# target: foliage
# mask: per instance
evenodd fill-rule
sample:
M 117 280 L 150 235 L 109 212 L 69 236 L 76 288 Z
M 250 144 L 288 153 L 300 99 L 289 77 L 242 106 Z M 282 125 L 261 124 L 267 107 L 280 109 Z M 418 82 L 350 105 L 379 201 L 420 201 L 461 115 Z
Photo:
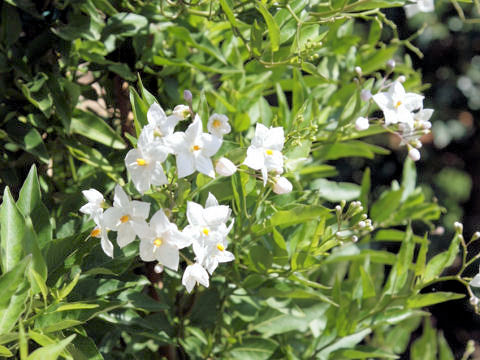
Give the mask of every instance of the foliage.
M 403 1 L 253 1 L 143 2 L 96 0 L 46 2 L 40 6 L 28 0 L 3 2 L 0 55 L 1 129 L 0 183 L 4 187 L 0 216 L 0 290 L 0 356 L 28 359 L 88 359 L 229 358 L 233 359 L 306 358 L 328 359 L 396 358 L 407 351 L 411 335 L 424 321 L 423 335 L 412 344 L 410 357 L 454 358 L 444 338 L 431 327 L 425 307 L 465 296 L 447 292 L 426 292 L 433 283 L 456 279 L 474 296 L 462 272 L 478 258 L 467 259 L 467 248 L 477 237 L 466 243 L 459 225 L 447 250 L 429 258 L 430 234 L 443 209 L 418 188 L 415 164 L 407 158 L 401 179 L 385 189 L 374 188 L 368 167 L 356 183 L 351 174 L 336 182 L 344 158 L 372 159 L 390 152 L 364 138 L 393 131 L 381 122 L 381 114 L 373 101 L 362 101 L 361 89 L 377 93 L 401 75 L 409 92 L 418 92 L 424 88 L 407 55 L 393 68 L 386 63 L 403 48 L 416 49 L 409 38 L 399 38 L 396 26 L 381 9 L 405 5 Z M 229 244 L 236 261 L 221 266 L 212 277 L 208 288 L 199 287 L 187 295 L 178 273 L 167 269 L 160 275 L 138 257 L 138 241 L 115 251 L 113 260 L 103 253 L 97 238 L 89 236 L 94 223 L 79 215 L 83 189 L 96 188 L 108 196 L 118 183 L 133 197 L 149 203 L 152 209 L 167 209 L 181 229 L 187 224 L 186 213 L 188 200 L 204 204 L 209 192 L 234 211 L 235 221 Z M 192 108 L 206 122 L 212 113 L 227 114 L 233 128 L 216 157 L 225 156 L 238 165 L 243 162 L 257 123 L 285 129 L 285 175 L 294 185 L 289 194 L 274 194 L 243 165 L 233 176 L 211 179 L 201 173 L 178 179 L 173 156 L 164 163 L 169 183 L 140 195 L 126 176 L 124 158 L 148 121 L 147 110 L 156 101 L 171 110 L 187 88 L 194 94 Z M 462 267 L 456 275 L 442 276 L 461 249 Z M 359 115 L 374 119 L 368 130 L 358 131 L 354 124 Z

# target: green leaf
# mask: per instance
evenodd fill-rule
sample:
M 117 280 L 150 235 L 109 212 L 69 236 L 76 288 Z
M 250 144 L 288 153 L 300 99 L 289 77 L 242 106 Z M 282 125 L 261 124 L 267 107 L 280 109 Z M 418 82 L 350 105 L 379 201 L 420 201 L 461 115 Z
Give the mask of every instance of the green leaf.
M 434 330 L 431 326 L 429 318 L 426 318 L 424 322 L 423 333 L 421 337 L 414 342 L 411 348 L 410 359 L 413 360 L 437 360 L 437 338 Z
M 13 354 L 9 349 L 2 345 L 0 345 L 0 356 L 9 357 L 13 356 Z
M 361 185 L 361 190 L 359 198 L 360 202 L 361 202 L 364 209 L 368 209 L 369 201 L 369 197 L 371 185 L 371 173 L 370 168 L 366 168 L 363 175 Z
M 140 33 L 144 33 L 148 32 L 148 19 L 142 15 L 131 13 L 124 13 L 122 12 L 108 18 L 107 23 L 102 33 L 102 38 L 105 39 L 111 35 L 117 35 L 128 37 L 134 36 Z
M 147 118 L 148 106 L 141 98 L 134 88 L 130 87 L 130 100 L 134 117 L 134 121 L 136 133 L 138 137 L 142 129 L 148 122 Z
M 439 331 L 437 335 L 438 343 L 439 356 L 438 360 L 454 360 L 454 356 L 442 332 Z
M 361 266 L 360 269 L 361 278 L 362 282 L 363 298 L 367 298 L 372 297 L 376 295 L 375 286 L 375 285 L 369 273 L 365 270 L 363 266 Z
M 351 335 L 346 336 L 340 339 L 335 341 L 332 345 L 328 346 L 321 350 L 318 354 L 318 358 L 326 358 L 334 351 L 345 348 L 349 348 L 354 346 L 360 342 L 369 334 L 370 334 L 372 330 L 369 327 Z
M 383 192 L 379 199 L 373 204 L 371 208 L 370 215 L 371 219 L 376 223 L 382 223 L 394 216 L 396 211 L 400 205 L 401 198 L 404 190 L 402 188 L 398 190 L 391 190 Z
M 13 269 L 20 261 L 24 257 L 23 245 L 23 241 L 25 234 L 25 220 L 15 203 L 8 187 L 6 187 L 4 192 L 2 205 L 0 209 L 0 239 L 2 272 L 7 272 Z
M 332 353 L 332 358 L 339 359 L 373 359 L 371 358 L 378 359 L 398 359 L 400 356 L 372 347 L 363 346 L 359 346 L 353 349 L 347 349 L 336 351 L 333 355 Z
M 270 358 L 270 357 L 278 346 L 278 343 L 270 339 L 266 339 L 258 337 L 249 337 L 243 339 L 241 343 L 234 346 L 230 351 L 230 359 L 247 360 L 266 360 Z
M 72 155 L 79 160 L 94 167 L 102 170 L 107 173 L 111 173 L 114 169 L 110 163 L 99 151 L 92 147 L 75 143 L 69 141 L 65 141 L 67 148 Z
M 336 160 L 341 158 L 350 157 L 362 157 L 372 159 L 374 158 L 375 154 L 388 154 L 389 151 L 380 147 L 359 141 L 350 141 L 348 142 L 339 142 L 332 144 L 327 145 L 319 146 L 316 154 L 320 159 L 325 160 Z
M 41 197 L 40 184 L 38 178 L 36 166 L 32 165 L 29 173 L 21 189 L 17 203 L 18 207 L 24 216 L 30 216 L 38 241 L 38 245 L 41 249 L 52 240 L 52 227 L 50 221 L 50 216 L 48 210 L 42 202 Z
M 31 261 L 31 256 L 27 256 L 11 270 L 3 274 L 0 278 L 0 288 L 2 292 L 2 296 L 0 298 L 0 309 L 4 309 L 7 308 L 11 298 L 20 287 L 24 280 L 25 271 L 27 266 Z
M 414 192 L 416 184 L 416 178 L 417 176 L 416 171 L 415 162 L 408 157 L 407 157 L 404 164 L 403 172 L 402 181 L 401 185 L 404 190 L 402 195 L 401 202 L 403 202 Z
M 73 113 L 73 117 L 71 123 L 71 132 L 84 136 L 92 140 L 113 148 L 116 149 L 124 149 L 126 146 L 123 140 L 103 119 L 93 113 L 84 111 L 76 108 Z
M 415 295 L 407 299 L 407 306 L 410 308 L 417 308 L 429 306 L 434 304 L 446 302 L 452 300 L 460 299 L 465 297 L 465 295 L 456 293 L 446 292 L 434 292 L 436 293 L 421 294 Z
M 237 26 L 236 19 L 235 17 L 232 9 L 227 1 L 228 0 L 219 0 L 220 5 L 222 9 L 227 17 L 228 20 L 234 28 L 235 27 Z
M 39 349 L 35 350 L 33 353 L 28 356 L 27 360 L 43 360 L 47 359 L 52 360 L 56 360 L 67 346 L 77 335 L 72 335 L 67 338 L 54 344 L 48 345 Z
M 318 189 L 318 193 L 320 197 L 325 199 L 331 202 L 338 202 L 342 200 L 349 201 L 360 198 L 361 189 L 359 185 L 353 183 L 341 182 L 337 182 L 331 181 L 324 179 L 316 179 L 311 184 L 312 189 Z
M 271 253 L 264 247 L 260 245 L 256 245 L 250 249 L 249 254 L 249 259 L 254 268 L 261 272 L 266 272 L 271 267 L 273 259 Z
M 422 278 L 422 283 L 426 283 L 434 279 L 438 276 L 447 268 L 452 265 L 456 257 L 459 250 L 460 238 L 457 233 L 451 242 L 449 247 L 447 251 L 441 253 L 433 257 L 428 263 Z
M 275 52 L 279 50 L 280 38 L 280 30 L 274 19 L 265 6 L 261 1 L 257 0 L 256 3 L 258 11 L 261 13 L 267 25 L 268 31 L 270 37 L 271 47 L 272 51 Z
M 19 318 L 24 311 L 26 306 L 26 302 L 28 298 L 30 288 L 29 284 L 26 279 L 19 287 L 13 296 L 9 299 L 10 301 L 6 309 L 0 310 L 0 334 L 4 334 L 12 331 Z

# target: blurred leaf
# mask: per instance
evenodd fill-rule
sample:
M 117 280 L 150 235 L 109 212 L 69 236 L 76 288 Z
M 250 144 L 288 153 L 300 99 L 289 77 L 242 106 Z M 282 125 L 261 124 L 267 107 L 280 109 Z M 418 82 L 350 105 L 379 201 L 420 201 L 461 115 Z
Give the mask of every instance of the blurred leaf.
M 441 303 L 466 297 L 464 294 L 460 294 L 448 292 L 434 292 L 436 293 L 421 294 L 415 295 L 407 299 L 407 306 L 410 308 L 416 308 L 429 306 L 435 304 Z
M 43 360 L 47 359 L 51 360 L 55 360 L 59 357 L 61 353 L 66 347 L 77 335 L 72 335 L 67 338 L 58 342 L 59 343 L 48 345 L 36 350 L 28 356 L 27 360 Z
M 93 113 L 84 111 L 79 109 L 75 109 L 71 123 L 71 132 L 84 136 L 90 139 L 115 149 L 124 149 L 126 146 L 123 140 L 103 119 Z
M 249 337 L 243 339 L 241 343 L 234 346 L 229 352 L 232 359 L 245 360 L 268 360 L 278 346 L 278 344 L 274 340 L 257 337 Z
M 337 182 L 329 181 L 325 179 L 316 179 L 311 184 L 312 189 L 318 189 L 318 194 L 320 197 L 332 202 L 338 202 L 342 200 L 349 201 L 356 199 L 359 197 L 361 189 L 359 185 L 353 183 L 341 182 Z

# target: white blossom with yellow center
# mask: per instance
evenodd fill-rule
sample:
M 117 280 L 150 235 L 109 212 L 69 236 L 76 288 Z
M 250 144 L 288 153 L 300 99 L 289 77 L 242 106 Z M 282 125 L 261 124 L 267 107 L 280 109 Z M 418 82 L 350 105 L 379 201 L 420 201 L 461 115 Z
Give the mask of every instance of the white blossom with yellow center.
M 97 190 L 92 188 L 92 189 L 82 191 L 82 193 L 88 201 L 88 203 L 82 206 L 79 211 L 85 214 L 89 215 L 90 219 L 92 219 L 96 222 L 103 212 L 104 200 L 104 196 Z
M 414 118 L 413 111 L 422 108 L 424 96 L 413 93 L 406 93 L 404 87 L 399 81 L 395 81 L 390 86 L 388 92 L 382 92 L 375 94 L 372 98 L 384 113 L 385 123 L 387 125 L 399 123 L 404 123 L 413 128 Z
M 150 205 L 149 203 L 133 200 L 132 202 L 130 199 L 121 187 L 117 184 L 115 191 L 113 207 L 106 210 L 103 215 L 103 222 L 106 227 L 114 231 L 117 231 L 117 243 L 121 248 L 134 241 L 138 231 L 147 226 L 146 219 L 149 215 Z
M 187 217 L 189 224 L 182 232 L 191 237 L 193 250 L 195 254 L 197 262 L 211 274 L 215 270 L 219 263 L 228 262 L 234 260 L 234 255 L 226 250 L 227 246 L 227 236 L 233 226 L 233 219 L 228 227 L 226 224 L 230 217 L 231 210 L 228 206 L 220 205 L 213 195 L 210 192 L 204 208 L 200 205 L 194 202 L 187 202 Z
M 213 135 L 219 138 L 221 138 L 225 135 L 231 132 L 231 127 L 229 124 L 227 115 L 213 113 L 210 117 L 207 124 L 208 131 Z
M 268 128 L 262 124 L 257 123 L 254 137 L 247 151 L 247 156 L 243 163 L 252 169 L 261 171 L 263 180 L 265 186 L 268 179 L 268 172 L 273 171 L 277 174 L 283 173 L 283 156 L 281 152 L 284 145 L 284 131 L 282 127 L 274 127 Z
M 210 286 L 209 285 L 209 277 L 207 271 L 198 263 L 194 263 L 196 264 L 189 265 L 185 270 L 184 274 L 182 278 L 182 284 L 185 286 L 188 293 L 192 291 L 196 284 L 200 284 L 206 287 Z
M 176 156 L 176 162 L 179 178 L 185 177 L 191 174 L 196 170 L 204 174 L 213 178 L 215 177 L 215 173 L 211 157 L 216 154 L 222 144 L 222 139 L 202 132 L 202 121 L 197 114 L 195 118 L 185 132 L 177 132 L 173 134 L 166 139 L 167 145 Z
M 171 269 L 177 272 L 179 261 L 179 250 L 190 245 L 192 241 L 191 238 L 183 234 L 178 229 L 176 225 L 170 222 L 162 209 L 159 209 L 152 217 L 148 226 L 140 227 L 138 230 L 140 241 L 140 256 L 143 261 L 158 261 L 158 263 Z

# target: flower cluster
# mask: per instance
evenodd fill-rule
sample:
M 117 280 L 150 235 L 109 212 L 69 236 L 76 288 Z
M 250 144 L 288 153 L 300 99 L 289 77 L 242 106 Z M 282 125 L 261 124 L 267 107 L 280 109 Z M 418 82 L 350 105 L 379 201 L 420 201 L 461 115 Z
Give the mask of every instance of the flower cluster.
M 269 171 L 275 173 L 272 179 L 273 187 L 273 191 L 278 194 L 282 194 L 290 192 L 294 186 L 284 177 L 279 176 L 283 173 L 284 161 L 282 151 L 285 139 L 284 135 L 284 131 L 282 127 L 275 127 L 267 128 L 266 126 L 257 123 L 254 137 L 250 145 L 247 150 L 247 156 L 243 163 L 252 169 L 261 171 L 264 186 L 267 184 Z
M 164 266 L 174 271 L 179 270 L 180 250 L 191 246 L 195 257 L 195 263 L 182 255 L 187 261 L 188 265 L 181 280 L 189 293 L 197 283 L 209 287 L 209 280 L 219 263 L 234 261 L 234 255 L 226 250 L 228 245 L 227 238 L 234 224 L 229 207 L 218 203 L 217 199 L 210 193 L 204 207 L 192 201 L 187 201 L 186 216 L 188 224 L 182 231 L 169 219 L 170 209 L 158 209 L 148 221 L 150 210 L 150 203 L 131 199 L 118 184 L 114 193 L 113 206 L 107 208 L 103 195 L 95 189 L 83 191 L 88 203 L 81 208 L 81 212 L 88 215 L 97 224 L 90 236 L 100 238 L 103 251 L 113 259 L 114 247 L 108 236 L 109 231 L 117 232 L 116 241 L 120 249 L 139 239 L 139 256 L 144 261 L 156 261 L 155 271 L 161 272 Z M 226 115 L 214 114 L 209 118 L 207 125 L 209 133 L 204 133 L 201 118 L 193 113 L 191 106 L 191 97 L 184 97 L 189 105 L 178 105 L 168 117 L 158 103 L 152 104 L 147 113 L 148 124 L 142 129 L 139 135 L 136 148 L 129 150 L 125 158 L 125 164 L 133 184 L 141 195 L 153 187 L 168 184 L 167 176 L 162 165 L 170 154 L 175 155 L 177 176 L 182 178 L 190 175 L 197 171 L 214 179 L 216 173 L 222 176 L 229 176 L 237 171 L 237 166 L 227 158 L 221 157 L 214 165 L 211 158 L 217 153 L 223 143 L 223 136 L 232 131 Z M 284 161 L 282 153 L 284 142 L 284 132 L 282 127 L 268 128 L 261 124 L 257 124 L 255 134 L 243 163 L 252 169 L 261 171 L 264 187 L 268 181 L 269 172 L 274 173 L 270 179 L 274 193 L 283 194 L 292 191 L 292 185 L 286 178 L 282 177 Z M 177 124 L 190 117 L 194 118 L 184 132 L 174 130 Z
M 367 101 L 372 99 L 382 111 L 384 115 L 384 126 L 395 134 L 399 136 L 401 140 L 401 145 L 406 145 L 409 151 L 409 156 L 412 160 L 416 161 L 420 159 L 420 154 L 419 150 L 422 146 L 420 138 L 430 132 L 431 124 L 430 119 L 434 110 L 423 108 L 423 102 L 424 96 L 413 93 L 407 93 L 401 83 L 403 79 L 401 78 L 387 85 L 389 90 L 385 92 L 381 91 L 372 96 L 368 91 L 363 91 L 361 95 L 362 99 Z M 355 123 L 355 127 L 359 132 L 368 129 L 369 125 L 368 119 L 363 117 L 358 117 Z
M 188 265 L 184 273 L 182 281 L 189 293 L 197 283 L 209 287 L 209 278 L 208 273 L 213 274 L 219 263 L 233 261 L 235 256 L 226 249 L 228 245 L 227 237 L 233 226 L 233 219 L 227 224 L 230 219 L 231 211 L 229 207 L 224 205 L 219 205 L 215 197 L 209 193 L 205 208 L 194 202 L 187 202 L 187 218 L 189 224 L 181 231 L 169 220 L 164 210 L 160 209 L 147 221 L 150 211 L 150 204 L 145 202 L 130 199 L 118 184 L 115 189 L 113 206 L 103 211 L 105 202 L 102 194 L 93 188 L 82 192 L 89 202 L 79 210 L 91 217 L 96 225 L 90 236 L 101 238 L 101 245 L 104 252 L 113 259 L 114 247 L 108 236 L 109 231 L 117 231 L 117 243 L 120 249 L 133 242 L 138 237 L 140 241 L 139 248 L 140 258 L 145 261 L 157 261 L 159 271 L 165 266 L 174 271 L 178 271 L 180 256 L 179 250 L 191 246 L 195 255 L 195 263 Z

